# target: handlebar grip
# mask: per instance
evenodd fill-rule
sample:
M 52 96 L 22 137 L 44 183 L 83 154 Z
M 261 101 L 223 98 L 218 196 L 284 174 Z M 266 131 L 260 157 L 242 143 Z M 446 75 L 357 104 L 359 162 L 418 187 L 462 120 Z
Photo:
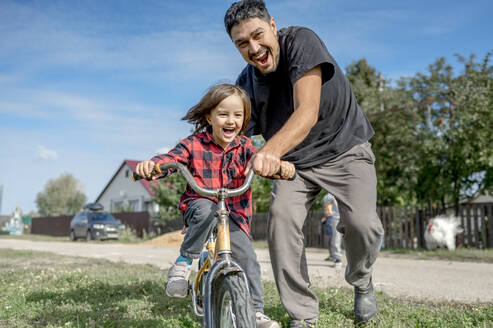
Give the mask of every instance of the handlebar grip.
M 279 169 L 276 174 L 271 177 L 268 178 L 273 179 L 277 179 L 282 180 L 293 181 L 296 177 L 297 175 L 296 170 L 293 176 L 289 178 L 285 179 L 284 180 L 281 176 L 281 169 Z
M 297 174 L 296 170 L 294 174 L 292 177 L 291 177 L 285 180 L 289 181 L 292 181 L 296 178 Z
M 151 173 L 151 177 L 162 174 L 162 170 L 160 169 L 159 165 L 155 165 L 155 166 L 152 172 Z M 147 179 L 136 173 L 138 172 L 132 172 L 132 177 L 133 181 L 137 181 L 143 179 Z

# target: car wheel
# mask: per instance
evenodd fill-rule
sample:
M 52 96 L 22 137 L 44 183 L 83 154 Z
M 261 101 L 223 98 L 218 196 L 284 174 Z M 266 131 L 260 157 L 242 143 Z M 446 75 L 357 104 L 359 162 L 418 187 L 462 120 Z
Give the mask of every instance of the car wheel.
M 86 234 L 86 240 L 89 241 L 93 240 L 92 234 L 90 230 L 88 230 Z
M 69 237 L 71 241 L 75 241 L 77 239 L 73 230 L 71 230 L 70 233 Z

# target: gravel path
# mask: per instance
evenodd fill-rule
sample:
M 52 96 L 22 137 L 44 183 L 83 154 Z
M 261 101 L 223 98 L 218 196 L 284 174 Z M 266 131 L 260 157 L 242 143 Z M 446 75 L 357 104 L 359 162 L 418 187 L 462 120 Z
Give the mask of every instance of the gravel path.
M 382 291 L 394 297 L 409 298 L 436 301 L 455 301 L 467 303 L 480 302 L 493 302 L 493 264 L 449 261 L 416 260 L 396 257 L 380 256 L 375 264 L 373 279 L 376 290 Z M 109 244 L 78 242 L 71 243 L 57 242 L 38 242 L 9 239 L 0 239 L 0 248 L 46 251 L 64 255 L 99 258 L 137 264 L 152 264 L 164 269 L 169 268 L 178 254 L 178 248 L 168 248 L 121 244 Z M 344 281 L 344 270 L 334 268 L 330 263 L 323 261 L 328 252 L 318 249 L 307 249 L 307 257 L 312 285 L 319 287 L 351 287 Z M 273 281 L 268 249 L 256 249 L 257 255 L 262 269 L 262 279 Z

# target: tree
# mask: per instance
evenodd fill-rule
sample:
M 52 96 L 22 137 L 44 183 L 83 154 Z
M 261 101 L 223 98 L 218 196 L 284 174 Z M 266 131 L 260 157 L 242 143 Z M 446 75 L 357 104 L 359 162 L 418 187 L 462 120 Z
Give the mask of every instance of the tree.
M 454 69 L 443 57 L 430 64 L 426 73 L 418 73 L 415 77 L 399 79 L 394 88 L 384 85 L 380 75 L 363 59 L 353 63 L 346 68 L 348 78 L 351 82 L 357 99 L 373 125 L 375 136 L 371 139 L 377 160 L 376 165 L 378 180 L 378 205 L 387 205 L 421 203 L 432 203 L 439 204 L 444 208 L 452 202 L 458 208 L 459 202 L 485 190 L 493 191 L 493 136 L 491 132 L 493 124 L 493 69 L 490 62 L 491 52 L 481 61 L 477 62 L 473 54 L 468 59 L 456 56 L 465 67 L 459 75 L 454 74 Z
M 36 199 L 38 210 L 40 216 L 72 215 L 78 212 L 86 202 L 86 197 L 83 191 L 82 185 L 69 173 L 66 173 L 55 179 L 51 179 L 47 182 L 43 191 L 38 193 Z
M 181 196 L 185 189 L 187 184 L 185 179 L 182 174 L 177 172 L 168 176 L 164 179 L 158 180 L 157 186 L 152 186 L 154 194 L 153 200 L 159 205 L 159 214 L 160 218 L 164 221 L 172 219 L 181 217 L 181 214 L 178 208 L 179 201 Z
M 375 68 L 369 65 L 364 58 L 351 63 L 346 69 L 346 75 L 351 84 L 357 101 L 368 117 L 375 131 L 375 136 L 371 139 L 373 151 L 376 157 L 377 184 L 378 204 L 383 205 L 408 204 L 413 202 L 413 195 L 412 191 L 415 184 L 418 158 L 416 151 L 419 141 L 416 137 L 415 127 L 418 123 L 419 119 L 413 110 L 407 92 L 400 87 L 392 88 L 388 82 L 384 81 L 382 74 L 377 72 Z
M 445 58 L 440 58 L 428 67 L 427 74 L 418 74 L 408 80 L 405 87 L 413 101 L 418 114 L 423 122 L 417 127 L 419 135 L 423 141 L 419 152 L 422 163 L 418 176 L 418 182 L 416 186 L 416 195 L 419 202 L 439 203 L 443 208 L 448 204 L 454 204 L 457 212 L 460 201 L 469 198 L 482 191 L 492 188 L 491 174 L 493 165 L 493 136 L 491 132 L 493 124 L 493 69 L 490 63 L 490 53 L 480 62 L 476 62 L 474 54 L 467 59 L 460 56 L 456 56 L 465 67 L 459 75 L 454 74 L 452 66 L 446 62 Z

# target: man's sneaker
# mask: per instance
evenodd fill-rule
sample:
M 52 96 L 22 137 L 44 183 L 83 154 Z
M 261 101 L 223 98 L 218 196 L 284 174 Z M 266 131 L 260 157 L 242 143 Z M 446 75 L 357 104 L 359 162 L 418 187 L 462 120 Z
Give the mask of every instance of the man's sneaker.
M 271 319 L 263 313 L 261 312 L 256 312 L 256 327 L 259 328 L 280 328 L 280 327 L 279 323 Z
M 323 260 L 326 261 L 335 262 L 335 258 L 334 258 L 330 256 L 329 256 Z
M 336 267 L 342 267 L 342 261 L 340 260 L 335 260 L 334 265 Z
M 290 328 L 310 328 L 315 327 L 315 325 L 316 319 L 311 319 L 307 320 L 291 320 L 290 324 Z
M 188 281 L 191 271 L 191 266 L 184 262 L 178 262 L 173 265 L 170 269 L 168 273 L 168 280 L 166 286 L 166 294 L 171 297 L 176 297 L 183 298 L 187 296 L 189 283 Z

